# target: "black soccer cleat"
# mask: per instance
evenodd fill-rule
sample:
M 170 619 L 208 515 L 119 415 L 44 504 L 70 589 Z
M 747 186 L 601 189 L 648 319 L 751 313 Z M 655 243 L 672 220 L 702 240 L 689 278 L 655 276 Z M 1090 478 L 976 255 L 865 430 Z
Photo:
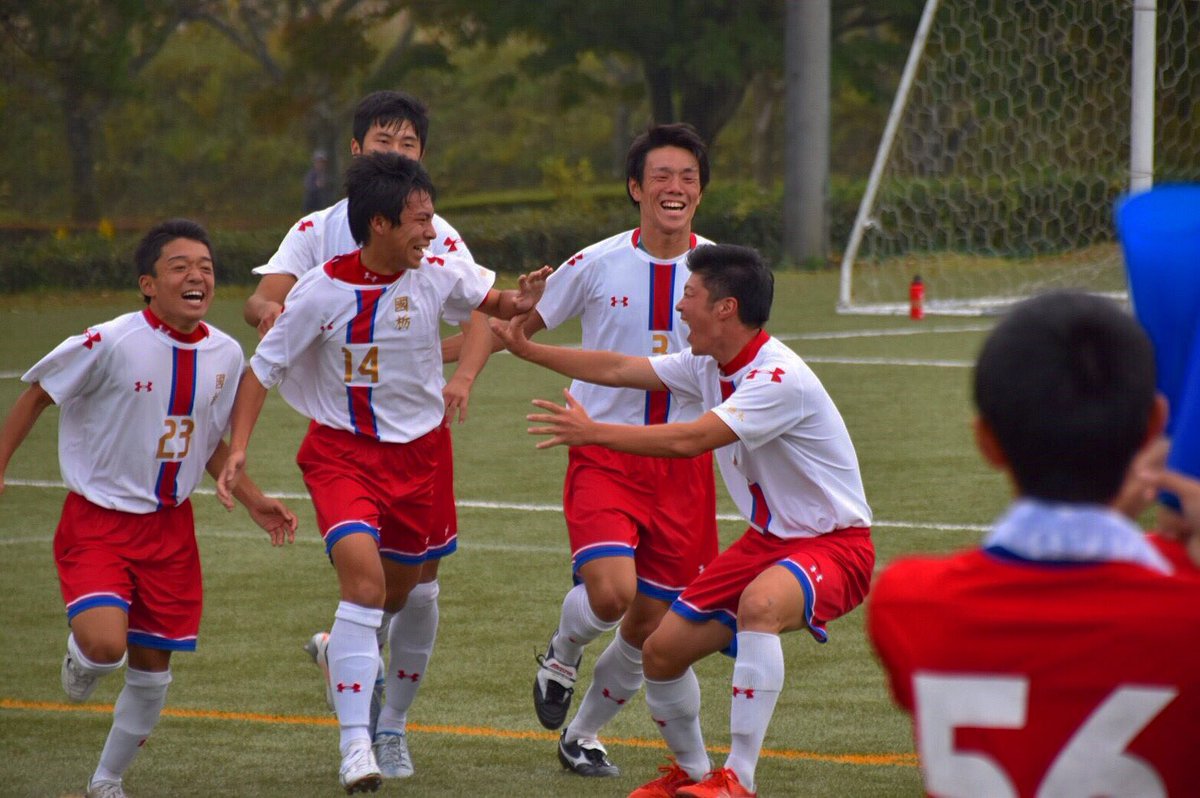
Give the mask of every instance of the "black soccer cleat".
M 535 710 L 540 723 L 546 728 L 552 730 L 560 728 L 565 721 L 573 695 L 577 672 L 581 657 L 572 665 L 566 664 L 555 657 L 552 645 L 548 645 L 547 652 L 536 656 L 539 665 L 533 688 L 533 695 Z
M 560 737 L 558 748 L 558 757 L 563 767 L 578 775 L 586 777 L 615 777 L 620 775 L 619 768 L 608 759 L 606 749 L 598 740 L 583 739 L 567 742 L 565 729 Z

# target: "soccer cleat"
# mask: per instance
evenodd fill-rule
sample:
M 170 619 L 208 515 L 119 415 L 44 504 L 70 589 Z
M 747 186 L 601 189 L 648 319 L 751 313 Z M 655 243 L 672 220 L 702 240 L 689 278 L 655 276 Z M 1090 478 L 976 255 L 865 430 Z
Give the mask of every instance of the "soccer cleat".
M 100 675 L 88 673 L 79 668 L 68 652 L 64 657 L 61 668 L 61 680 L 62 688 L 70 700 L 80 702 L 87 700 L 94 691 L 99 682 Z
M 405 732 L 383 732 L 376 735 L 373 747 L 377 763 L 384 778 L 408 778 L 414 774 L 414 768 L 408 748 Z
M 102 780 L 89 783 L 85 798 L 127 798 L 120 780 Z
M 348 794 L 371 792 L 377 791 L 382 783 L 382 775 L 378 766 L 371 746 L 363 744 L 354 747 L 343 757 L 339 772 L 340 782 Z
M 554 730 L 561 727 L 569 710 L 581 657 L 571 666 L 555 658 L 552 645 L 548 645 L 546 653 L 537 655 L 539 665 L 533 689 L 533 696 L 536 713 L 540 723 L 547 729 Z
M 329 634 L 325 630 L 313 634 L 305 644 L 304 649 L 322 671 L 325 687 L 325 697 L 330 710 L 334 711 L 333 692 L 330 676 L 327 653 Z
M 590 777 L 614 777 L 620 775 L 620 771 L 607 757 L 607 751 L 599 741 L 592 739 L 566 740 L 566 729 L 559 738 L 558 757 L 563 767 L 581 776 Z
M 641 786 L 629 794 L 628 798 L 673 798 L 677 795 L 680 788 L 697 784 L 671 757 L 669 765 L 658 767 L 658 771 L 664 775 Z
M 692 785 L 679 788 L 674 794 L 683 798 L 756 798 L 757 793 L 751 792 L 742 786 L 736 774 L 729 767 L 710 772 L 701 782 Z

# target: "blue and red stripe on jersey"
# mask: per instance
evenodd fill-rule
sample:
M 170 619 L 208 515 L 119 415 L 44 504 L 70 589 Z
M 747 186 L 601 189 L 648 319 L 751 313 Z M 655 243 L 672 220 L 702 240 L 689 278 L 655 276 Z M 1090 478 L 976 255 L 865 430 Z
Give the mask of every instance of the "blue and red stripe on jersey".
M 649 307 L 648 330 L 668 332 L 673 330 L 674 322 L 676 263 L 651 263 L 649 275 Z M 670 391 L 646 391 L 644 414 L 644 424 L 649 425 L 667 423 L 671 401 Z
M 190 418 L 193 413 L 198 369 L 198 353 L 196 349 L 172 347 L 172 375 L 168 406 L 168 416 Z M 182 460 L 175 459 L 161 461 L 155 487 L 155 493 L 159 509 L 176 506 L 179 502 L 178 489 L 178 475 L 182 466 Z
M 773 517 L 770 508 L 760 485 L 756 483 L 749 483 L 748 487 L 752 496 L 751 523 L 763 532 L 769 531 L 769 526 Z
M 346 344 L 369 344 L 374 342 L 375 316 L 379 301 L 385 290 L 381 289 L 356 290 L 357 309 L 356 314 L 346 326 Z M 350 423 L 355 433 L 379 440 L 379 434 L 372 402 L 372 387 L 368 385 L 346 385 Z

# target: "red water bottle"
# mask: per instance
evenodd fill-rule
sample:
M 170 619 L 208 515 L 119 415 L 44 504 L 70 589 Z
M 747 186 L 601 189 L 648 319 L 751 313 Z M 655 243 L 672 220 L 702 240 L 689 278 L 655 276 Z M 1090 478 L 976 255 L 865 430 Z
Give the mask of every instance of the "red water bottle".
M 910 310 L 910 318 L 914 320 L 919 320 L 924 318 L 924 285 L 920 276 L 916 275 L 912 280 L 909 290 Z

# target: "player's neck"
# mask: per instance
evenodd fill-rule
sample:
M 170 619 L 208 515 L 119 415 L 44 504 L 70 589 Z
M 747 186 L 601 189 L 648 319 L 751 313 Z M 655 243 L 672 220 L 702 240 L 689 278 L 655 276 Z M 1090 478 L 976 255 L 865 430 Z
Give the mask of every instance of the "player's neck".
M 388 252 L 383 251 L 377 246 L 373 246 L 369 243 L 360 251 L 360 260 L 363 267 L 372 272 L 383 275 L 392 276 L 405 270 L 406 266 L 400 258 L 392 258 Z
M 723 371 L 736 371 L 736 368 L 729 368 L 734 362 L 762 332 L 762 328 L 750 328 L 739 322 L 730 324 L 721 333 L 710 354 L 718 363 Z
M 691 249 L 692 233 L 690 227 L 675 231 L 667 231 L 657 230 L 647 226 L 641 226 L 638 245 L 654 258 L 668 261 L 676 259 L 685 254 Z

